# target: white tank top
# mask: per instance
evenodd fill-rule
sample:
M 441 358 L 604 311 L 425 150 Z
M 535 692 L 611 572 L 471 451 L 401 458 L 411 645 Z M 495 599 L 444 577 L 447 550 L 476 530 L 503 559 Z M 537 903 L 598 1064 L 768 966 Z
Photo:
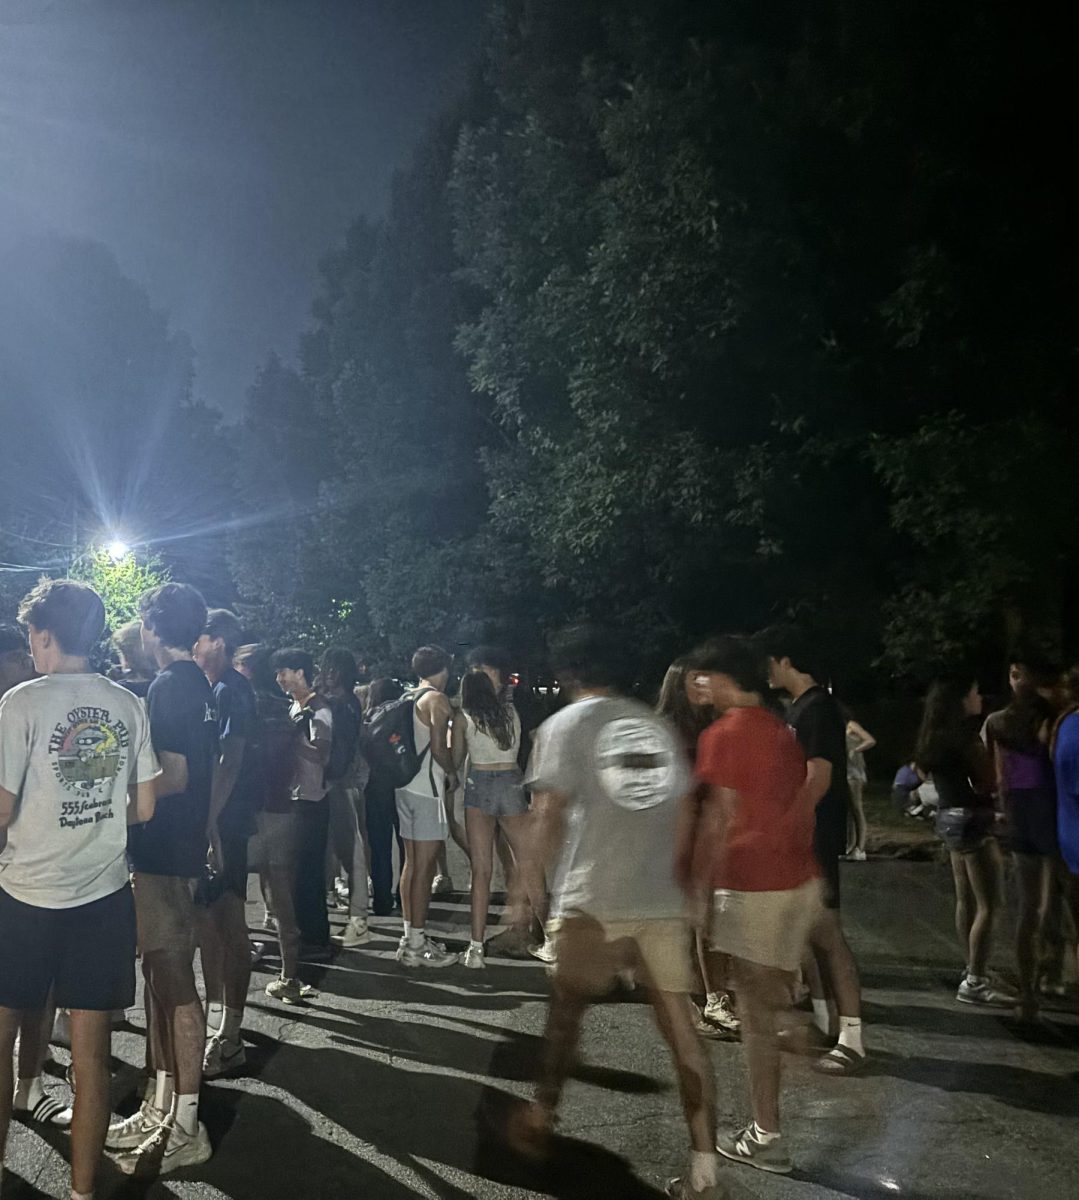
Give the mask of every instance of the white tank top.
M 516 708 L 511 707 L 513 726 L 513 739 L 510 749 L 502 749 L 494 738 L 479 728 L 471 716 L 462 711 L 466 732 L 468 756 L 472 766 L 503 766 L 507 769 L 517 765 L 518 753 L 521 740 L 521 727 L 520 718 Z
M 422 764 L 418 773 L 403 790 L 415 795 L 442 799 L 445 789 L 445 771 L 435 760 L 430 750 L 431 730 L 420 718 L 416 706 L 413 707 L 414 741 L 417 754 L 423 754 Z

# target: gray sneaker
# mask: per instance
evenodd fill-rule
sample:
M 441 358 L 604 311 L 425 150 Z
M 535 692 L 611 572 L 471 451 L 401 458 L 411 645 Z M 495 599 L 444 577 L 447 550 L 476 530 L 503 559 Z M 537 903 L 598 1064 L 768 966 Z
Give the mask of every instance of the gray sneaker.
M 127 1118 L 108 1127 L 106 1134 L 105 1146 L 107 1150 L 114 1152 L 135 1150 L 161 1125 L 166 1121 L 166 1114 L 144 1102 L 136 1112 Z
M 459 961 L 458 955 L 447 953 L 444 947 L 427 939 L 421 948 L 417 949 L 411 946 L 405 947 L 400 959 L 403 966 L 410 967 L 423 967 L 438 968 L 447 967 L 455 964 Z
M 717 1151 L 728 1159 L 745 1164 L 770 1173 L 787 1174 L 793 1170 L 793 1164 L 786 1151 L 781 1136 L 766 1143 L 758 1139 L 753 1121 L 744 1128 L 732 1135 L 721 1135 L 717 1141 Z
M 988 978 L 967 975 L 960 984 L 956 996 L 957 1001 L 968 1004 L 996 1007 L 1013 1007 L 1018 999 L 1015 994 L 1002 991 L 993 986 Z

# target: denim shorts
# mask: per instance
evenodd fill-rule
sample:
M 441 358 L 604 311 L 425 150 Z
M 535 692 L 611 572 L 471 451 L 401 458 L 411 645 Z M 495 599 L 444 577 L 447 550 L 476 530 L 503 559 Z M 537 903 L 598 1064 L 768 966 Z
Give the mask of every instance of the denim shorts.
M 519 767 L 514 766 L 505 770 L 471 771 L 466 778 L 464 800 L 464 807 L 475 809 L 492 818 L 518 816 L 528 812 L 528 798 L 523 787 L 523 776 Z

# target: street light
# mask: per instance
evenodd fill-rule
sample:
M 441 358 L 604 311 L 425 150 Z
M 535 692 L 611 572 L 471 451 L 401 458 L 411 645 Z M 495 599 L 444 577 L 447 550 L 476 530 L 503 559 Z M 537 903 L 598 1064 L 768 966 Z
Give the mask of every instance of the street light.
M 116 564 L 126 558 L 131 552 L 129 545 L 125 542 L 119 539 L 115 539 L 106 544 L 106 552 L 111 560 Z

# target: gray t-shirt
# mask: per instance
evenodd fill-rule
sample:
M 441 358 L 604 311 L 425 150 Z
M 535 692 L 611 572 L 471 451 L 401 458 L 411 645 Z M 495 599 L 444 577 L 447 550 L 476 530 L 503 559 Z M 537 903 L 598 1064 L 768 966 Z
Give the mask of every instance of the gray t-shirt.
M 126 805 L 129 784 L 151 781 L 159 772 L 152 746 L 144 703 L 121 686 L 95 674 L 48 675 L 19 685 L 0 698 L 0 786 L 19 798 L 0 861 L 0 887 L 19 902 L 59 910 L 89 903 L 118 891 L 128 881 Z
M 645 705 L 627 698 L 587 698 L 567 706 L 539 728 L 526 779 L 535 791 L 558 791 L 567 797 L 564 840 L 552 888 L 551 917 L 581 912 L 602 920 L 677 917 L 684 911 L 684 898 L 673 877 L 675 833 L 679 801 L 691 786 L 688 764 L 674 731 Z

